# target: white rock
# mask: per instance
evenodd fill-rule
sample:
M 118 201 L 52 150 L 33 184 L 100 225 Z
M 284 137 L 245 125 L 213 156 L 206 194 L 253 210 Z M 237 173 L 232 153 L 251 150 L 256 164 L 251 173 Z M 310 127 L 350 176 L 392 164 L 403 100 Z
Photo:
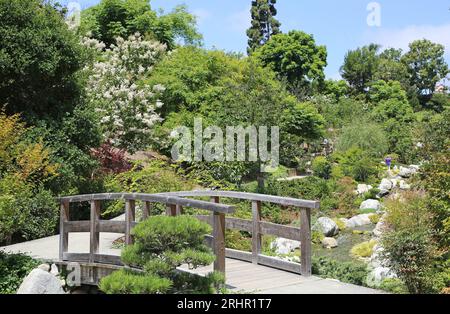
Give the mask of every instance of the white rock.
M 65 294 L 65 293 L 61 285 L 61 281 L 53 275 L 41 269 L 36 268 L 25 278 L 18 290 L 16 294 Z
M 353 217 L 347 221 L 347 225 L 346 223 L 347 228 L 353 228 L 371 224 L 372 223 L 369 217 L 374 214 L 362 214 Z
M 379 238 L 381 237 L 383 233 L 387 230 L 387 226 L 385 221 L 384 220 L 382 216 L 377 224 L 372 232 L 373 232 L 374 237 Z
M 392 188 L 398 187 L 397 186 L 399 182 L 399 180 L 397 179 L 390 179 L 390 180 L 392 184 Z
M 288 254 L 295 250 L 295 249 L 300 248 L 300 242 L 283 238 L 278 238 L 272 242 L 271 245 L 271 249 L 275 250 L 277 254 L 284 255 Z
M 321 232 L 324 236 L 328 237 L 332 237 L 338 234 L 339 232 L 339 228 L 335 222 L 331 219 L 327 217 L 322 217 L 317 220 L 317 221 L 313 228 L 313 230 Z
M 379 186 L 379 190 L 385 190 L 389 191 L 393 188 L 393 184 L 392 184 L 391 180 L 385 178 L 385 179 L 382 180 Z
M 323 247 L 329 249 L 338 247 L 338 243 L 336 239 L 334 238 L 329 237 L 325 237 L 322 241 L 322 243 Z
M 46 264 L 42 264 L 37 267 L 37 268 L 47 272 L 51 271 L 50 270 L 50 265 Z
M 413 165 L 409 167 L 400 167 L 400 170 L 399 175 L 403 178 L 409 178 L 413 175 L 418 171 L 418 166 Z
M 379 287 L 384 280 L 390 278 L 396 278 L 395 274 L 389 268 L 380 266 L 373 269 L 372 269 L 368 275 L 367 280 L 367 284 L 371 287 Z
M 59 276 L 59 272 L 58 268 L 56 264 L 52 264 L 51 267 L 50 273 L 55 276 Z
M 364 194 L 370 191 L 373 187 L 370 185 L 362 184 L 358 184 L 357 189 L 357 194 L 362 195 L 360 194 Z
M 369 199 L 361 203 L 360 208 L 360 210 L 374 209 L 376 212 L 380 211 L 382 207 L 380 202 L 377 200 L 371 199 Z

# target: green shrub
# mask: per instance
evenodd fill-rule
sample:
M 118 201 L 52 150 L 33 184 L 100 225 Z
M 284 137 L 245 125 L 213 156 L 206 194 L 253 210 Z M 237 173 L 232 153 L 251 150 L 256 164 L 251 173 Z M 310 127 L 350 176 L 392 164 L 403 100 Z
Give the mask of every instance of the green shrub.
M 396 294 L 404 294 L 408 293 L 408 290 L 404 283 L 399 279 L 397 278 L 387 278 L 385 279 L 384 279 L 379 287 L 379 289 Z
M 177 268 L 182 265 L 187 264 L 191 269 L 211 264 L 215 258 L 211 251 L 204 243 L 204 236 L 212 231 L 210 226 L 190 216 L 169 217 L 165 216 L 154 216 L 136 226 L 132 232 L 135 240 L 134 244 L 126 247 L 122 252 L 122 260 L 124 264 L 143 269 L 146 273 L 136 273 L 132 271 L 117 273 L 102 279 L 100 286 L 104 292 L 109 293 L 192 293 L 209 293 L 219 290 L 223 282 L 223 278 L 216 274 L 203 278 L 187 274 L 180 274 Z
M 366 280 L 368 273 L 367 267 L 364 263 L 348 262 L 339 262 L 335 260 L 325 257 L 313 257 L 312 264 L 312 268 L 313 274 L 317 275 L 324 278 L 331 278 L 339 280 L 343 282 L 349 283 L 362 286 L 366 285 Z
M 0 294 L 15 294 L 23 280 L 28 274 L 32 270 L 39 265 L 39 262 L 28 256 L 21 254 L 8 254 L 0 250 Z
M 322 241 L 325 237 L 322 232 L 318 231 L 312 231 L 312 235 L 311 240 L 313 243 L 320 244 L 322 243 Z
M 325 157 L 321 156 L 315 158 L 312 164 L 312 169 L 315 175 L 319 177 L 324 179 L 328 179 L 330 178 L 332 165 L 331 164 Z
M 373 240 L 370 241 L 361 243 L 356 245 L 352 247 L 351 251 L 351 255 L 355 257 L 360 257 L 365 258 L 370 257 L 373 253 L 373 249 L 374 247 L 377 243 L 377 241 Z
M 369 218 L 372 223 L 373 224 L 377 224 L 380 220 L 380 216 L 376 214 L 372 214 L 374 215 L 370 215 Z
M 369 153 L 371 155 L 380 157 L 387 152 L 388 146 L 387 137 L 381 125 L 374 123 L 366 122 L 362 122 L 355 124 L 353 123 L 343 128 L 337 143 L 337 150 L 341 152 L 345 152 L 353 148 L 357 148 Z

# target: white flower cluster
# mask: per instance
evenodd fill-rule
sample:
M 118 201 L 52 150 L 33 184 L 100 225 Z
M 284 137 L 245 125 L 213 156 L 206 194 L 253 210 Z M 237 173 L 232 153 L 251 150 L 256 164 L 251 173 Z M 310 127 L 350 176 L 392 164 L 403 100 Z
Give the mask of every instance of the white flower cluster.
M 166 46 L 158 42 L 143 40 L 139 33 L 131 36 L 126 40 L 122 38 L 117 38 L 117 44 L 113 45 L 102 54 L 101 61 L 96 62 L 90 70 L 91 75 L 87 87 L 87 95 L 90 102 L 94 107 L 99 116 L 105 139 L 109 140 L 115 146 L 128 149 L 136 149 L 144 145 L 154 124 L 162 120 L 155 110 L 164 104 L 157 98 L 165 89 L 160 85 L 150 86 L 143 81 L 149 77 L 154 65 L 159 61 L 166 51 Z M 104 44 L 94 39 L 84 39 L 83 42 L 86 46 L 99 51 L 105 48 Z

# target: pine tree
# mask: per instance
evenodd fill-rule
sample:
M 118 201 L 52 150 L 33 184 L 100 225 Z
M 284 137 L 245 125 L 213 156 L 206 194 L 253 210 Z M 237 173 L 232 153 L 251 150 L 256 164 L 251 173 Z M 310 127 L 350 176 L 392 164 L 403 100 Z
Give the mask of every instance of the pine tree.
M 252 16 L 252 26 L 247 30 L 247 34 L 249 38 L 248 43 L 248 53 L 250 54 L 257 48 L 261 46 L 269 40 L 272 35 L 275 35 L 281 32 L 280 29 L 281 24 L 275 17 L 277 13 L 275 6 L 277 0 L 256 0 L 252 2 L 251 14 Z

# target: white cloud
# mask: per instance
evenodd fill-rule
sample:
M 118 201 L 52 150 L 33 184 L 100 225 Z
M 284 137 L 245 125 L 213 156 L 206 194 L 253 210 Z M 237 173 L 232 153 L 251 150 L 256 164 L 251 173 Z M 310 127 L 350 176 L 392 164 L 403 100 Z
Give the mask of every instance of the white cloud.
M 442 25 L 412 25 L 399 29 L 386 29 L 380 28 L 367 34 L 366 35 L 366 41 L 380 44 L 386 47 L 400 48 L 406 51 L 408 50 L 408 45 L 415 40 L 422 39 L 427 39 L 445 46 L 446 56 L 450 56 L 450 24 L 444 24 Z
M 228 19 L 228 23 L 230 23 L 231 29 L 234 31 L 241 32 L 245 32 L 251 25 L 251 15 L 250 13 L 251 9 L 250 5 L 243 10 L 235 13 L 231 15 Z
M 197 17 L 197 23 L 200 25 L 204 23 L 204 22 L 212 17 L 212 13 L 211 12 L 207 10 L 202 8 L 198 8 L 198 9 L 193 10 L 192 14 Z

